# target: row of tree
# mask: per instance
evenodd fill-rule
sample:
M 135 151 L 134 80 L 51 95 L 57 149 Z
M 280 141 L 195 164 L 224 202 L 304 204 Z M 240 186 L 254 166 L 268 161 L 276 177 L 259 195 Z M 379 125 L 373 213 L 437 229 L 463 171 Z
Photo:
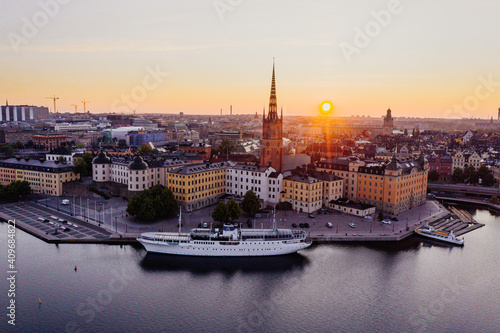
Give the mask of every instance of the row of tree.
M 128 203 L 126 211 L 129 215 L 135 216 L 142 221 L 152 221 L 171 216 L 175 214 L 178 209 L 178 205 L 172 192 L 169 188 L 165 188 L 158 184 L 149 189 L 145 190 L 139 195 L 134 195 Z
M 0 200 L 10 201 L 14 201 L 21 200 L 32 193 L 32 189 L 27 181 L 16 181 L 6 185 L 0 185 Z
M 482 185 L 488 186 L 492 186 L 495 182 L 495 180 L 491 170 L 483 165 L 477 171 L 473 166 L 469 166 L 463 170 L 460 168 L 455 168 L 452 175 L 452 180 L 456 182 L 464 182 L 472 184 L 476 184 L 480 183 Z

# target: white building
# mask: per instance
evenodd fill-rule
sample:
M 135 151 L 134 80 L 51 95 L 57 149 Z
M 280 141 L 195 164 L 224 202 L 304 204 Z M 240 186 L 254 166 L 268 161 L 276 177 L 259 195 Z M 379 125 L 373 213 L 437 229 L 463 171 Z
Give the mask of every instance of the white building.
M 54 125 L 54 130 L 57 131 L 88 131 L 94 128 L 92 126 L 90 123 L 58 123 Z
M 267 204 L 274 205 L 280 202 L 280 193 L 282 189 L 283 180 L 283 176 L 281 173 L 277 173 L 275 169 L 269 166 L 262 166 L 248 165 L 239 163 L 234 166 L 227 168 L 226 179 L 226 193 L 238 196 L 244 196 L 247 191 L 251 190 L 256 194 L 258 198 L 263 200 Z

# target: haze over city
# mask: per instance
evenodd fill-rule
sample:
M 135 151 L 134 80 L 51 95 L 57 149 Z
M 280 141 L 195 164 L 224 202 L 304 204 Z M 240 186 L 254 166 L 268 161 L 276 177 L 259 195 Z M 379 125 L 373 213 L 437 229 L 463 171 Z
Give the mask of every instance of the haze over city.
M 235 114 L 261 112 L 269 97 L 269 80 L 275 56 L 278 103 L 286 115 L 317 115 L 320 102 L 332 100 L 335 116 L 363 115 L 380 118 L 389 105 L 397 117 L 488 118 L 495 115 L 500 104 L 499 44 L 495 42 L 500 26 L 498 15 L 500 3 L 496 1 L 357 1 L 353 2 L 337 1 L 151 1 L 143 2 L 121 1 L 44 1 L 4 2 L 0 27 L 3 32 L 0 40 L 2 59 L 0 67 L 4 78 L 0 84 L 0 99 L 13 104 L 28 104 L 48 106 L 52 112 L 53 105 L 48 96 L 58 95 L 58 112 L 74 112 L 72 105 L 86 99 L 91 101 L 87 107 L 92 113 L 111 112 L 210 114 L 228 113 L 231 104 Z

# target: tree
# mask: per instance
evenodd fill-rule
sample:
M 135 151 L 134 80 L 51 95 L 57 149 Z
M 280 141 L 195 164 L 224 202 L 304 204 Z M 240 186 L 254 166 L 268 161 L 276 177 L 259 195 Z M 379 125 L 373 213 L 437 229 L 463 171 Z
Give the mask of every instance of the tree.
M 92 173 L 92 164 L 93 158 L 92 154 L 88 153 L 84 153 L 82 156 L 82 159 L 85 161 L 86 169 L 85 175 L 91 175 Z
M 455 182 L 462 182 L 464 180 L 464 176 L 463 172 L 461 168 L 455 168 L 452 175 L 452 180 Z
M 220 201 L 212 213 L 212 219 L 219 222 L 226 223 L 230 221 L 230 216 L 231 218 L 227 205 L 222 201 Z
M 32 193 L 31 186 L 30 188 L 29 182 L 25 181 L 16 181 L 4 186 L 0 186 L 0 199 L 11 201 L 15 201 L 23 198 L 28 195 Z
M 32 140 L 29 140 L 26 145 L 26 147 L 32 148 L 34 144 Z
M 464 175 L 464 180 L 471 184 L 476 184 L 478 181 L 478 175 L 474 166 L 471 165 L 466 168 L 465 169 L 463 173 Z
M 402 135 L 407 136 L 408 136 L 408 131 L 405 127 L 404 134 Z
M 59 163 L 65 163 L 66 161 L 65 157 L 61 156 L 59 156 L 57 160 Z
M 432 182 L 438 181 L 440 176 L 438 172 L 436 171 L 438 170 L 431 170 L 428 175 L 428 180 Z
M 82 159 L 77 159 L 74 166 L 73 171 L 74 173 L 79 174 L 81 176 L 87 172 L 87 166 L 86 162 Z
M 495 195 L 491 197 L 490 202 L 490 203 L 494 204 L 498 203 L 498 197 Z
M 158 184 L 149 189 L 145 190 L 139 195 L 134 195 L 129 202 L 126 210 L 129 215 L 135 216 L 139 219 L 145 221 L 152 221 L 172 215 L 177 212 L 178 206 L 171 189 L 165 188 Z
M 140 145 L 138 150 L 137 151 L 138 154 L 141 155 L 150 155 L 152 154 L 152 150 L 148 144 L 143 143 L 143 144 Z
M 495 184 L 495 179 L 492 173 L 491 172 L 487 174 L 482 178 L 482 185 L 487 186 L 491 186 Z
M 242 210 L 238 204 L 234 199 L 231 199 L 227 205 L 231 220 L 236 220 L 240 217 Z
M 381 221 L 384 219 L 384 216 L 382 211 L 380 211 L 378 215 L 378 220 Z
M 120 139 L 118 142 L 118 146 L 122 148 L 126 147 L 127 145 L 126 140 L 124 139 Z
M 242 202 L 241 208 L 249 215 L 253 217 L 258 212 L 260 208 L 260 204 L 258 199 L 255 193 L 251 190 L 250 190 L 245 193 L 244 198 Z
M 24 144 L 19 141 L 17 141 L 13 146 L 13 148 L 18 149 L 22 149 L 24 148 Z
M 9 144 L 3 145 L 5 146 L 0 147 L 0 153 L 11 156 L 12 155 L 13 155 L 15 151 L 14 148 Z

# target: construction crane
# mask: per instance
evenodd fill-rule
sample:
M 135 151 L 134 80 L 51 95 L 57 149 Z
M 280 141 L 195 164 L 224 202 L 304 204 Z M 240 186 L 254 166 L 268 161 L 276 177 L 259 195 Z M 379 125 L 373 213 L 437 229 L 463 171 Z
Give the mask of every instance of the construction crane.
M 55 96 L 55 95 L 52 97 L 46 97 L 46 99 L 53 99 L 54 105 L 54 111 L 53 109 L 55 117 L 57 117 L 56 101 L 56 100 L 60 98 L 58 97 Z
M 74 107 L 75 107 L 75 115 L 77 115 L 77 109 L 79 105 L 73 104 L 70 105 Z
M 84 109 L 84 114 L 86 114 L 86 103 L 89 103 L 91 101 L 87 101 L 84 99 L 85 100 L 81 101 L 83 103 Z

